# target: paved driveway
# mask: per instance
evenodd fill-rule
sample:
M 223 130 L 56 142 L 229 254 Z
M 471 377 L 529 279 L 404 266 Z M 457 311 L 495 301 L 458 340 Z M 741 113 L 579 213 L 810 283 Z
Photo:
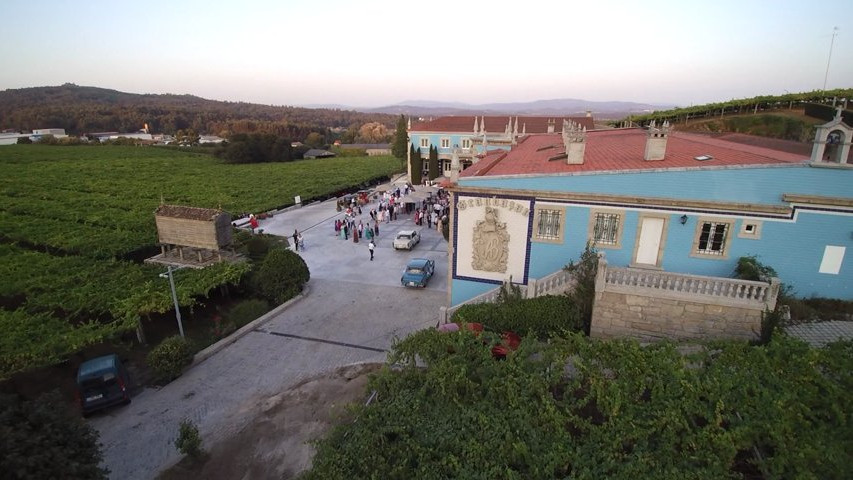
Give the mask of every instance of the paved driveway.
M 410 217 L 400 215 L 398 221 L 382 225 L 374 261 L 370 262 L 366 243 L 340 240 L 333 236 L 333 219 L 338 216 L 332 201 L 277 215 L 260 223 L 265 232 L 292 235 L 294 227 L 302 231 L 307 248 L 302 254 L 309 266 L 311 279 L 306 297 L 236 342 L 190 370 L 181 377 L 159 390 L 147 389 L 135 397 L 128 407 L 113 409 L 90 420 L 100 433 L 106 465 L 115 479 L 149 479 L 181 458 L 173 445 L 179 422 L 186 418 L 196 422 L 206 442 L 231 435 L 247 423 L 245 412 L 264 397 L 280 392 L 308 377 L 354 362 L 381 362 L 395 338 L 436 324 L 439 307 L 446 303 L 447 244 L 437 231 L 423 229 L 423 239 L 413 252 L 398 252 L 391 248 L 392 233 L 412 225 Z M 427 289 L 405 289 L 399 286 L 400 273 L 408 259 L 415 256 L 436 259 L 437 271 Z M 370 219 L 365 208 L 363 218 Z

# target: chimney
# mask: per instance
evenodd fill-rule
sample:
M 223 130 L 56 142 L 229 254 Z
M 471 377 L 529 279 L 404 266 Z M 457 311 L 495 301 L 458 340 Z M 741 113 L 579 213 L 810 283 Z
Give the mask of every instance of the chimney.
M 562 137 L 566 152 L 567 158 L 567 164 L 583 164 L 584 160 L 586 133 L 586 128 L 572 121 L 564 120 L 562 132 Z
M 548 120 L 547 129 L 547 133 L 554 133 L 555 131 L 555 124 L 554 119 L 550 119 Z
M 664 160 L 666 151 L 666 147 L 670 126 L 669 122 L 665 121 L 658 129 L 654 120 L 648 128 L 644 156 L 644 161 L 657 161 Z

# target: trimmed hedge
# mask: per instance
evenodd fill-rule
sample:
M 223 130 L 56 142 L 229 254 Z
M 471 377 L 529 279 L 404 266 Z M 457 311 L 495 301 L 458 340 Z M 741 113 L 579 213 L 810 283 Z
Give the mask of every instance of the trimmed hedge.
M 158 381 L 169 381 L 177 377 L 182 373 L 183 367 L 191 363 L 194 353 L 191 342 L 185 338 L 177 335 L 164 339 L 162 342 L 149 352 L 147 359 L 149 367 L 152 369 Z
M 452 322 L 480 323 L 491 329 L 501 331 L 510 330 L 523 335 L 531 333 L 536 336 L 542 338 L 560 335 L 566 331 L 584 332 L 583 320 L 576 305 L 566 296 L 559 296 L 547 295 L 541 297 L 519 300 L 500 304 L 488 303 L 464 305 L 455 312 L 452 318 Z
M 304 285 L 310 278 L 309 270 L 303 259 L 297 254 L 291 251 L 279 248 L 273 248 L 266 256 L 254 276 L 255 290 L 259 295 L 276 305 L 282 304 L 300 293 Z
M 233 324 L 235 328 L 239 328 L 251 322 L 270 311 L 269 304 L 265 299 L 247 299 L 239 302 L 229 309 L 225 317 L 228 323 Z

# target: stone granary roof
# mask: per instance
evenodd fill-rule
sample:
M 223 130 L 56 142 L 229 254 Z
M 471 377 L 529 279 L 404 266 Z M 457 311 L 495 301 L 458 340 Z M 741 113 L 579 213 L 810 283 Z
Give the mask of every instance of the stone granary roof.
M 214 221 L 218 215 L 222 214 L 222 210 L 184 206 L 172 205 L 160 205 L 155 211 L 156 215 L 167 217 L 184 219 L 208 221 Z

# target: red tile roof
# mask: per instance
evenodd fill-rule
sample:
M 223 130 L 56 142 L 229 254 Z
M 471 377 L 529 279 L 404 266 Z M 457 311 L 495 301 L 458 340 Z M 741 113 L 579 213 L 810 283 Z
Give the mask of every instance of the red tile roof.
M 643 159 L 647 132 L 641 129 L 615 129 L 588 132 L 583 165 L 567 165 L 561 134 L 528 135 L 509 151 L 491 151 L 475 164 L 461 172 L 460 177 L 593 172 L 678 168 L 749 165 L 803 163 L 809 156 L 723 140 L 701 135 L 674 132 L 670 134 L 667 142 L 665 158 L 660 161 L 647 161 Z M 701 155 L 712 155 L 712 160 L 699 161 L 694 158 Z
M 485 118 L 486 129 L 488 133 L 504 132 L 511 118 L 513 128 L 517 118 L 519 134 L 524 131 L 529 134 L 547 133 L 549 121 L 554 121 L 554 132 L 562 132 L 563 119 L 573 121 L 590 130 L 594 128 L 594 117 L 524 116 L 450 116 L 440 117 L 431 121 L 417 123 L 412 125 L 410 132 L 473 132 L 475 117 L 479 126 Z

